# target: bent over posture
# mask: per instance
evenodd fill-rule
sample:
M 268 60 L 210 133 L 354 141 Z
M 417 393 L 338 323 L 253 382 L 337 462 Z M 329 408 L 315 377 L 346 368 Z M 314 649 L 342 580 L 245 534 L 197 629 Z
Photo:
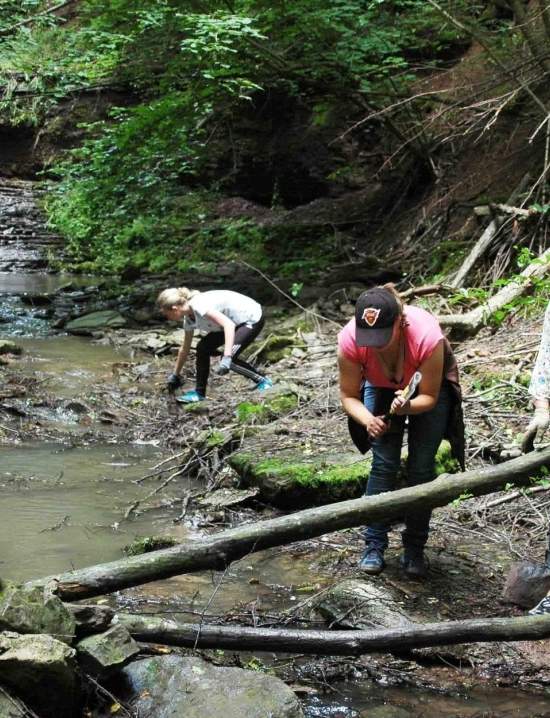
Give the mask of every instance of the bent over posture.
M 239 357 L 241 351 L 252 342 L 260 332 L 264 324 L 261 305 L 247 296 L 230 290 L 216 290 L 201 292 L 182 287 L 166 289 L 158 295 L 157 302 L 160 310 L 167 319 L 178 320 L 183 318 L 184 338 L 176 359 L 173 373 L 168 378 L 168 388 L 174 390 L 182 385 L 181 372 L 190 351 L 195 329 L 206 333 L 199 341 L 196 347 L 196 390 L 187 391 L 176 399 L 183 403 L 194 403 L 205 399 L 210 369 L 210 357 L 222 354 L 218 348 L 223 346 L 223 354 L 215 372 L 220 375 L 233 371 L 247 377 L 254 381 L 258 390 L 262 391 L 272 386 L 272 382 L 251 365 Z
M 355 316 L 340 333 L 338 352 L 341 400 L 344 409 L 352 421 L 352 428 L 368 433 L 373 454 L 372 466 L 367 485 L 367 496 L 393 490 L 397 481 L 406 417 L 408 421 L 407 483 L 411 486 L 431 481 L 435 475 L 435 456 L 442 439 L 447 433 L 448 425 L 456 404 L 460 407 L 460 391 L 456 364 L 452 351 L 435 318 L 428 312 L 415 306 L 403 306 L 391 284 L 362 292 L 357 302 Z M 400 563 L 410 577 L 423 577 L 426 572 L 423 551 L 428 537 L 431 509 L 411 511 L 405 518 L 406 527 L 402 535 L 404 552 Z M 389 523 L 382 520 L 370 524 L 364 532 L 366 547 L 359 567 L 369 574 L 379 574 L 385 566 L 384 553 L 388 545 Z M 417 370 L 422 376 L 417 392 L 407 400 L 400 394 Z M 384 418 L 391 411 L 391 421 Z

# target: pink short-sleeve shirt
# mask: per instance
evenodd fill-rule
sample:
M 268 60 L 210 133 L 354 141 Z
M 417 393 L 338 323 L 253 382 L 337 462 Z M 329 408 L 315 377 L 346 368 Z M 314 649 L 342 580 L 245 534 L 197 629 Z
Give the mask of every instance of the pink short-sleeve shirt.
M 374 386 L 395 389 L 404 387 L 418 368 L 433 352 L 436 347 L 444 338 L 442 331 L 435 317 L 422 308 L 407 305 L 404 309 L 404 314 L 407 325 L 404 332 L 405 344 L 404 372 L 403 381 L 398 385 L 390 381 L 385 375 L 374 350 L 368 347 L 358 347 L 355 341 L 355 318 L 351 319 L 344 327 L 338 335 L 338 344 L 340 352 L 346 359 L 361 365 L 363 378 Z

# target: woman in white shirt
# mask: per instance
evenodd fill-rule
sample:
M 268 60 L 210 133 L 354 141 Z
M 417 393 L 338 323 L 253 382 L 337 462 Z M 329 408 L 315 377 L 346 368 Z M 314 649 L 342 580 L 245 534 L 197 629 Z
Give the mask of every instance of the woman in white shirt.
M 178 321 L 183 318 L 184 338 L 177 356 L 173 373 L 168 378 L 168 388 L 173 391 L 182 385 L 181 372 L 190 350 L 195 329 L 206 333 L 199 341 L 196 348 L 196 388 L 177 397 L 177 401 L 184 403 L 194 403 L 205 399 L 210 367 L 210 357 L 220 354 L 219 347 L 223 346 L 223 355 L 215 371 L 222 376 L 231 370 L 249 378 L 256 383 L 256 389 L 262 391 L 271 387 L 272 382 L 251 365 L 239 357 L 240 352 L 255 339 L 264 325 L 261 305 L 247 296 L 230 290 L 214 290 L 201 292 L 182 287 L 167 289 L 160 293 L 157 302 L 160 310 L 167 319 Z

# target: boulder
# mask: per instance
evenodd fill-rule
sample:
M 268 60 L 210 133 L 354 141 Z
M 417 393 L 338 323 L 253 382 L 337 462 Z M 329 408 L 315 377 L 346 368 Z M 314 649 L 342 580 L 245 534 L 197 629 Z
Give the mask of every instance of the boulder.
M 353 579 L 347 579 L 335 585 L 328 591 L 321 596 L 319 601 L 316 605 L 316 609 L 325 619 L 329 625 L 342 628 L 366 630 L 378 627 L 385 628 L 397 628 L 407 626 L 414 622 L 402 606 L 404 595 L 383 584 Z
M 302 451 L 276 453 L 272 456 L 244 451 L 236 453 L 228 459 L 229 463 L 239 476 L 242 487 L 258 487 L 260 499 L 282 508 L 293 508 L 323 504 L 361 496 L 369 473 L 371 463 L 369 458 L 361 459 L 355 454 L 327 454 L 305 457 Z
M 74 617 L 64 603 L 57 596 L 47 593 L 42 587 L 17 586 L 9 583 L 0 594 L 0 631 L 12 631 L 23 634 L 48 634 L 54 638 L 70 645 L 74 638 L 76 625 Z
M 43 718 L 73 718 L 79 695 L 74 662 L 75 650 L 47 635 L 28 635 L 20 636 L 14 633 L 0 633 L 0 675 L 3 683 L 12 690 L 36 712 Z
M 88 636 L 77 643 L 76 647 L 79 664 L 85 673 L 101 678 L 106 677 L 127 664 L 140 652 L 140 647 L 125 628 L 119 624 L 114 624 L 105 632 Z
M 101 310 L 81 316 L 68 322 L 65 327 L 66 331 L 72 334 L 81 335 L 90 335 L 98 330 L 108 328 L 121 328 L 127 325 L 127 320 L 118 312 L 114 310 Z
M 199 658 L 170 655 L 150 658 L 132 663 L 121 672 L 126 685 L 125 694 L 121 698 L 130 705 L 141 718 L 172 718 L 177 715 L 189 718 L 203 718 L 207 716 L 229 718 L 303 718 L 303 714 L 298 700 L 292 690 L 279 679 L 260 672 L 231 667 L 217 667 Z

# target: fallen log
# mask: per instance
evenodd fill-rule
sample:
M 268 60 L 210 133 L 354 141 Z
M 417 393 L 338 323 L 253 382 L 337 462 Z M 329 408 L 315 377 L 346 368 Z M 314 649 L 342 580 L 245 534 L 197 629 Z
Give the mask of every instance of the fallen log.
M 471 311 L 461 314 L 437 316 L 441 327 L 458 328 L 471 335 L 476 332 L 487 323 L 492 314 L 523 294 L 533 286 L 533 279 L 546 276 L 550 269 L 550 249 L 548 249 L 529 264 L 518 276 L 516 280 L 511 281 L 492 297 L 482 304 Z
M 506 484 L 523 485 L 543 466 L 550 466 L 550 447 L 491 467 L 452 475 L 443 475 L 429 483 L 368 497 L 340 502 L 234 528 L 200 540 L 108 563 L 75 570 L 29 582 L 30 584 L 47 585 L 64 600 L 73 601 L 99 595 L 176 575 L 208 569 L 222 569 L 235 560 L 257 551 L 315 537 L 338 530 L 362 525 L 368 521 L 397 518 L 405 512 L 442 506 L 462 496 L 474 496 L 488 494 L 500 489 Z
M 274 628 L 257 628 L 238 626 L 181 623 L 177 621 L 153 616 L 135 616 L 118 613 L 114 620 L 122 624 L 130 633 L 135 640 L 172 646 L 202 648 L 214 648 L 238 650 L 257 650 L 273 652 L 337 655 L 360 655 L 369 653 L 398 651 L 435 646 L 497 641 L 541 640 L 550 637 L 550 615 L 503 618 L 475 619 L 414 625 L 394 629 L 356 630 L 321 630 Z

